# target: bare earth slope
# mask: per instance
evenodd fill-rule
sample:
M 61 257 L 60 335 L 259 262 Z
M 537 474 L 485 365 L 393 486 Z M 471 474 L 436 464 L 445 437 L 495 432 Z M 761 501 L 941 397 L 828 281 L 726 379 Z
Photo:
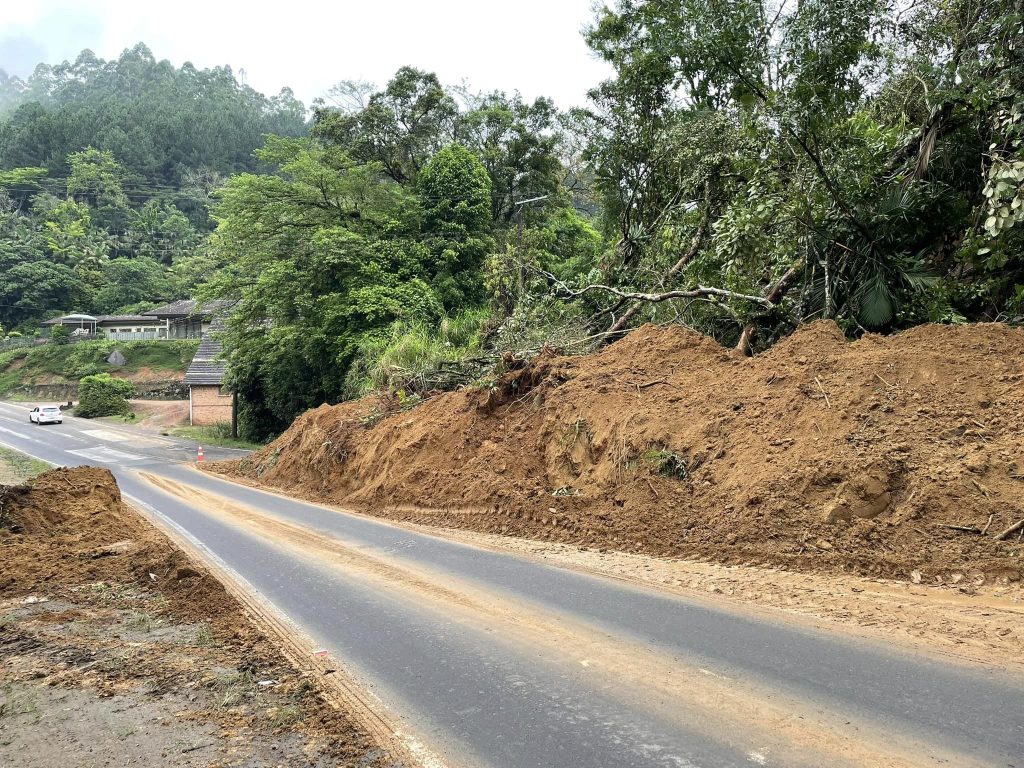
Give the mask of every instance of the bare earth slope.
M 323 700 L 321 684 L 292 666 L 218 582 L 123 502 L 115 479 L 107 469 L 80 467 L 51 470 L 20 486 L 0 487 L 0 765 L 48 768 L 71 765 L 87 768 L 131 764 L 199 768 L 206 766 L 391 766 L 392 761 L 357 724 Z
M 665 556 L 677 556 L 960 583 L 1020 579 L 1023 563 L 1019 536 L 995 537 L 1024 517 L 1024 332 L 999 325 L 925 326 L 890 337 L 870 336 L 849 344 L 832 322 L 809 325 L 755 359 L 740 358 L 685 328 L 644 326 L 596 355 L 572 358 L 543 354 L 488 389 L 442 394 L 406 412 L 387 399 L 371 399 L 310 410 L 273 444 L 241 463 L 216 468 L 298 495 L 409 521 Z

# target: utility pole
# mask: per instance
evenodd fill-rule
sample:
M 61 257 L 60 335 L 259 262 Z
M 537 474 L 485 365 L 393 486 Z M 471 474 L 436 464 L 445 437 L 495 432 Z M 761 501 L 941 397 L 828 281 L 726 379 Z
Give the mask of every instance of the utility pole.
M 518 273 L 518 288 L 521 296 L 525 291 L 525 272 L 522 255 L 523 247 L 523 239 L 524 229 L 523 214 L 525 206 L 529 204 L 545 200 L 551 196 L 549 194 L 519 201 L 514 203 L 517 219 L 517 244 L 516 249 L 520 259 Z

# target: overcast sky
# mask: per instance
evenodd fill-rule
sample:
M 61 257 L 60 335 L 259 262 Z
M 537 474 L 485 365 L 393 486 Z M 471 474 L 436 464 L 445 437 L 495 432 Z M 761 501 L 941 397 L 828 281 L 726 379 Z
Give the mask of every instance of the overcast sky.
M 606 76 L 605 65 L 594 58 L 581 39 L 580 30 L 592 19 L 595 0 L 355 0 L 311 0 L 228 2 L 221 0 L 89 0 L 83 3 L 66 0 L 0 1 L 0 69 L 26 77 L 37 62 L 58 63 L 87 47 L 106 60 L 138 42 L 145 42 L 158 59 L 168 59 L 177 66 L 189 60 L 200 68 L 228 64 L 253 87 L 271 95 L 288 85 L 307 104 L 340 79 L 365 79 L 382 85 L 398 67 L 408 64 L 436 72 L 444 83 L 455 84 L 465 80 L 478 90 L 518 90 L 527 98 L 547 94 L 562 108 L 584 103 L 586 90 Z

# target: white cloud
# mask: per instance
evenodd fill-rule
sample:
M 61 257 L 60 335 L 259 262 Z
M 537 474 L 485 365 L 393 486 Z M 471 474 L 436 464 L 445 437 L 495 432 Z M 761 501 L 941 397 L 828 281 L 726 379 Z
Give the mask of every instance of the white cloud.
M 477 90 L 520 90 L 526 98 L 548 94 L 562 107 L 584 103 L 586 90 L 607 75 L 607 69 L 586 48 L 579 31 L 592 19 L 591 0 L 520 0 L 514 3 L 461 0 L 399 0 L 275 3 L 273 12 L 256 3 L 181 0 L 159 3 L 124 0 L 93 0 L 88 5 L 57 0 L 42 0 L 0 7 L 0 58 L 4 54 L 6 38 L 27 50 L 42 50 L 50 62 L 72 57 L 85 46 L 107 59 L 142 40 L 158 56 L 179 65 L 186 60 L 202 67 L 229 64 L 237 72 L 244 69 L 249 85 L 271 94 L 288 85 L 307 103 L 341 79 L 366 79 L 382 84 L 405 63 L 436 72 L 444 83 L 467 81 Z M 0 59 L 0 67 L 11 67 Z

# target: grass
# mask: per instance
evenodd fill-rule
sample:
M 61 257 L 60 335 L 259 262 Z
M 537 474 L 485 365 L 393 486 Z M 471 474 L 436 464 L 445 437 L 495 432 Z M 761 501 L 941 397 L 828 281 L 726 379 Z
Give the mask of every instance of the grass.
M 207 648 L 213 647 L 216 643 L 216 638 L 209 625 L 203 624 L 196 631 L 193 640 L 195 646 Z
M 161 434 L 193 440 L 200 444 L 249 450 L 259 450 L 263 445 L 238 438 L 231 438 L 230 433 L 230 425 L 224 424 L 203 426 L 181 426 L 173 427 L 163 430 Z
M 5 478 L 14 482 L 23 482 L 52 468 L 47 463 L 8 448 L 0 446 L 0 480 Z
M 143 612 L 135 612 L 124 621 L 124 626 L 129 629 L 143 633 L 149 633 L 154 629 L 156 622 L 150 614 Z
M 664 447 L 663 449 L 652 449 L 645 452 L 642 457 L 645 462 L 655 468 L 661 475 L 684 481 L 688 475 L 689 470 L 686 458 Z
M 75 382 L 83 376 L 103 372 L 133 374 L 144 368 L 170 374 L 183 373 L 194 355 L 199 342 L 192 340 L 118 342 L 111 340 L 95 340 L 62 345 L 50 344 L 34 347 L 15 349 L 0 353 L 0 396 L 4 396 L 21 387 L 37 384 L 67 384 Z M 126 359 L 125 366 L 114 366 L 105 361 L 115 348 L 120 350 Z
M 291 704 L 275 707 L 267 711 L 268 720 L 272 728 L 276 730 L 287 727 L 296 723 L 302 719 L 302 711 L 298 706 Z
M 36 723 L 39 719 L 39 709 L 35 694 L 31 691 L 25 692 L 16 692 L 11 684 L 6 684 L 3 689 L 3 697 L 0 701 L 0 719 L 25 715 L 33 715 Z
M 226 709 L 236 706 L 248 697 L 255 694 L 255 680 L 250 672 L 233 671 L 218 676 L 207 683 L 208 687 L 213 690 L 217 698 L 217 704 L 219 708 Z

